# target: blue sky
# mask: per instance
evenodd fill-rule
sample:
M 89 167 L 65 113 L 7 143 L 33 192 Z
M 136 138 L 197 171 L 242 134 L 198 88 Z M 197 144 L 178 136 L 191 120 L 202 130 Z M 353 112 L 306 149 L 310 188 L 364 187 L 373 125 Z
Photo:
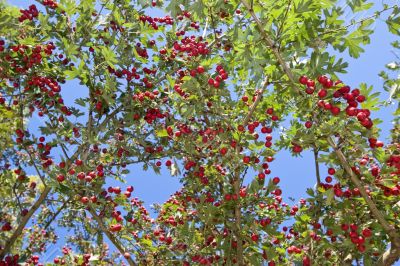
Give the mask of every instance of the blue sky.
M 356 87 L 363 82 L 373 86 L 375 91 L 380 91 L 382 100 L 388 99 L 388 93 L 383 90 L 382 81 L 377 74 L 384 69 L 384 65 L 394 60 L 394 56 L 390 44 L 396 38 L 388 32 L 386 24 L 381 20 L 377 20 L 374 25 L 375 32 L 371 37 L 371 43 L 365 47 L 365 52 L 357 59 L 350 58 L 346 52 L 340 55 L 349 63 L 348 73 L 340 75 L 341 79 L 352 87 Z M 282 151 L 276 157 L 275 161 L 269 165 L 272 171 L 270 177 L 279 176 L 281 179 L 281 184 L 285 199 L 289 196 L 297 200 L 305 196 L 306 188 L 313 187 L 316 181 L 313 158 L 311 152 L 303 152 L 301 157 L 293 158 L 287 151 Z M 145 201 L 145 206 L 149 208 L 151 204 L 156 202 L 161 203 L 168 199 L 168 197 L 181 187 L 177 177 L 171 177 L 169 173 L 164 167 L 159 176 L 150 171 L 146 172 L 142 170 L 141 166 L 129 167 L 132 171 L 126 178 L 129 185 L 133 185 L 136 188 L 132 196 L 137 197 Z M 384 121 L 381 126 L 383 140 L 388 136 L 391 125 L 392 114 L 396 106 L 391 105 L 374 114 L 374 117 L 379 117 Z M 76 82 L 69 82 L 63 88 L 63 94 L 66 101 L 72 103 L 76 95 L 76 90 L 85 90 Z M 31 0 L 8 0 L 9 3 L 25 8 L 35 2 Z M 327 174 L 327 169 L 321 165 L 321 174 L 323 179 Z

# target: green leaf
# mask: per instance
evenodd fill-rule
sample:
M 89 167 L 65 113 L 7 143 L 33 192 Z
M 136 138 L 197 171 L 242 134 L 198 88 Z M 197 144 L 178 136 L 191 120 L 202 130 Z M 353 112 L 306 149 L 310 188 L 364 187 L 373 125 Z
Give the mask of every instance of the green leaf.
M 156 130 L 156 136 L 161 137 L 167 137 L 169 136 L 167 130 L 165 129 L 158 129 L 160 130 Z
M 100 49 L 101 53 L 103 56 L 107 64 L 112 67 L 115 68 L 114 64 L 118 62 L 118 61 L 114 52 L 107 46 L 101 46 Z
M 326 203 L 328 206 L 332 204 L 332 202 L 334 199 L 334 190 L 332 189 L 328 189 L 325 194 L 326 194 Z
M 386 21 L 389 31 L 394 34 L 399 35 L 400 35 L 400 7 L 398 6 L 394 8 L 392 14 L 390 15 L 389 16 Z

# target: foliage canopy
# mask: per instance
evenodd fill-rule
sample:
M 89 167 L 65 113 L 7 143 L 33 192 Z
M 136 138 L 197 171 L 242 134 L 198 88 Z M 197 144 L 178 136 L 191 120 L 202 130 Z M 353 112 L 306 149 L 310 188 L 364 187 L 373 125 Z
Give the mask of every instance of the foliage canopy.
M 400 107 L 394 114 L 392 136 L 388 144 L 379 140 L 379 121 L 371 115 L 383 105 L 378 94 L 364 83 L 353 89 L 338 79 L 349 65 L 339 56 L 345 53 L 357 59 L 364 51 L 363 45 L 370 44 L 374 21 L 383 17 L 391 34 L 400 35 L 400 9 L 398 5 L 374 5 L 363 0 L 348 0 L 346 7 L 333 0 L 240 0 L 173 0 L 168 2 L 136 0 L 43 0 L 22 10 L 0 2 L 0 142 L 1 156 L 0 265 L 32 264 L 103 265 L 125 263 L 137 265 L 348 265 L 361 262 L 365 265 L 393 265 L 400 257 L 399 199 L 400 191 Z M 296 157 L 306 149 L 314 152 L 317 186 L 307 190 L 308 197 L 293 205 L 284 203 L 278 177 L 271 177 L 269 166 L 278 152 L 287 149 Z M 165 167 L 182 181 L 182 188 L 164 203 L 155 207 L 156 218 L 152 218 L 139 199 L 135 198 L 132 184 L 110 187 L 107 179 L 125 182 L 131 164 L 142 164 L 145 170 L 160 173 L 160 168 Z M 389 63 L 381 74 L 391 102 L 398 103 L 400 93 L 399 62 Z M 71 234 L 67 239 L 68 245 L 51 263 L 42 257 L 58 239 L 56 228 L 67 228 Z M 64 102 L 66 83 L 81 84 L 72 105 Z M 350 19 L 373 8 L 378 9 L 373 15 L 357 20 Z M 281 124 L 289 124 L 285 132 L 278 132 Z M 40 124 L 28 122 L 35 117 L 40 117 Z M 399 41 L 392 46 L 399 50 Z M 251 182 L 244 182 L 252 173 Z

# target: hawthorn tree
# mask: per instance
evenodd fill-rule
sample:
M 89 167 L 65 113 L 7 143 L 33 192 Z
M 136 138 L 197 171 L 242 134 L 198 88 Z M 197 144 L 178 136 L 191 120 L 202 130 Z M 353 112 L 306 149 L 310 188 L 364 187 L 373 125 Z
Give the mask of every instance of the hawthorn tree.
M 400 35 L 400 10 L 398 5 L 374 5 L 363 0 L 349 0 L 346 7 L 334 0 L 279 0 L 275 1 L 229 0 L 173 1 L 87 0 L 39 0 L 38 4 L 21 9 L 0 2 L 0 130 L 1 166 L 0 265 L 108 265 L 113 264 L 146 265 L 317 265 L 392 265 L 400 258 L 399 197 L 400 152 L 399 107 L 394 115 L 391 139 L 385 143 L 379 139 L 379 119 L 373 119 L 373 113 L 382 106 L 377 94 L 365 84 L 353 88 L 339 78 L 348 65 L 340 56 L 344 52 L 357 59 L 364 50 L 362 46 L 369 43 L 375 19 L 385 19 L 390 33 Z M 308 197 L 293 205 L 283 202 L 279 177 L 273 176 L 269 167 L 277 153 L 286 149 L 295 157 L 309 149 L 315 156 L 315 174 L 317 186 L 307 190 Z M 127 183 L 129 165 L 141 164 L 145 170 L 159 173 L 161 168 L 167 168 L 182 181 L 182 187 L 164 203 L 156 206 L 154 218 L 135 195 L 133 184 L 125 184 L 124 188 L 109 186 L 109 179 Z M 391 101 L 398 104 L 400 82 L 397 75 L 400 61 L 387 64 L 388 70 L 381 73 Z M 65 84 L 74 81 L 81 83 L 74 104 L 64 104 Z M 68 243 L 51 263 L 44 256 L 61 238 L 66 238 Z M 379 8 L 377 12 L 357 20 L 348 19 L 372 8 Z M 58 227 L 69 231 L 68 236 L 57 235 Z M 285 132 L 278 134 L 282 123 L 290 124 Z M 29 123 L 35 117 L 40 117 L 40 123 Z M 327 51 L 337 50 L 337 57 Z

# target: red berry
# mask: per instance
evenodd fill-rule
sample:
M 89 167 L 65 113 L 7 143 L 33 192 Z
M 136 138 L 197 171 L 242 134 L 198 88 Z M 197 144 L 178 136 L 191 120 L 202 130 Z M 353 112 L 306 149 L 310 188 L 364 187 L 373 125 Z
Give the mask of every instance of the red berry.
M 371 237 L 372 236 L 372 232 L 371 229 L 367 228 L 366 228 L 362 230 L 362 235 L 365 237 Z
M 220 149 L 220 153 L 221 155 L 225 155 L 227 152 L 227 148 L 225 147 Z
M 323 98 L 327 96 L 327 90 L 323 89 L 321 89 L 318 93 L 318 97 L 321 98 Z
M 334 168 L 330 168 L 329 167 L 328 172 L 330 175 L 334 175 L 336 171 L 335 170 Z
M 252 233 L 251 238 L 254 242 L 257 242 L 259 238 L 257 234 L 253 234 Z
M 301 150 L 303 150 L 301 146 L 297 145 L 294 145 L 292 149 L 294 153 L 299 153 L 303 151 Z
M 307 77 L 303 75 L 303 77 L 302 75 L 299 79 L 299 82 L 304 85 L 306 85 L 308 80 L 308 78 Z
M 204 73 L 205 70 L 203 66 L 198 66 L 197 69 L 197 71 L 199 74 Z
M 258 176 L 259 179 L 261 180 L 265 179 L 265 174 L 263 173 L 259 173 Z
M 275 185 L 279 183 L 280 182 L 280 178 L 278 177 L 274 177 L 272 181 Z
M 61 183 L 62 182 L 65 180 L 65 176 L 60 174 L 60 175 L 57 176 L 57 181 Z
M 82 197 L 80 201 L 84 204 L 87 204 L 89 202 L 89 198 L 85 197 Z
M 308 79 L 306 84 L 308 88 L 309 87 L 315 87 L 315 81 L 311 79 Z

